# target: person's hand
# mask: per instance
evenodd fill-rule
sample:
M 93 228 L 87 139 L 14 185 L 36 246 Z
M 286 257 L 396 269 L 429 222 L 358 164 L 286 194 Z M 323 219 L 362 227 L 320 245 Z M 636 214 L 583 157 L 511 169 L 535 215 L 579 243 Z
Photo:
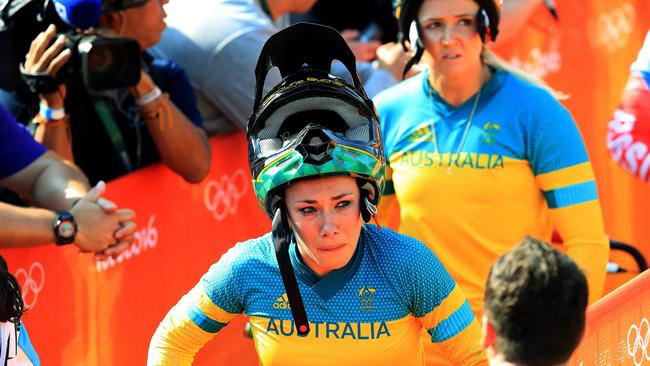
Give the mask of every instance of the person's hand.
M 120 222 L 120 226 L 113 235 L 115 242 L 103 251 L 94 253 L 94 260 L 101 261 L 108 259 L 110 257 L 117 258 L 118 255 L 129 247 L 134 241 L 134 237 L 136 225 L 134 220 Z M 130 209 L 118 209 L 116 205 L 111 201 L 108 200 L 103 197 L 99 197 L 96 202 L 107 214 L 117 213 L 118 215 L 129 214 Z
M 89 191 L 87 195 L 74 205 L 70 210 L 77 222 L 78 226 L 77 234 L 74 243 L 83 252 L 92 252 L 99 253 L 98 257 L 102 258 L 102 254 L 115 255 L 127 248 L 133 240 L 132 236 L 135 225 L 130 223 L 136 218 L 133 211 L 129 209 L 116 209 L 112 203 L 106 200 L 102 201 L 101 196 L 105 190 L 105 183 L 101 182 Z M 103 205 L 106 207 L 109 212 L 105 212 Z
M 65 36 L 59 35 L 54 42 L 52 42 L 56 35 L 56 28 L 52 23 L 45 31 L 40 33 L 32 42 L 24 63 L 24 70 L 29 73 L 48 72 L 46 73 L 55 77 L 71 56 L 71 51 L 65 47 Z M 41 102 L 51 108 L 63 108 L 66 91 L 65 85 L 61 84 L 58 90 L 52 93 L 41 95 Z
M 393 75 L 396 80 L 401 80 L 402 76 L 403 70 L 411 55 L 403 50 L 402 45 L 393 42 L 384 44 L 377 48 L 376 55 L 376 60 L 380 68 L 384 69 Z
M 116 258 L 131 245 L 133 244 L 135 237 L 134 237 L 136 226 L 135 221 L 125 221 L 120 223 L 120 226 L 114 234 L 114 243 L 110 244 L 106 249 L 100 252 L 95 252 L 94 259 L 98 261 L 102 261 L 107 259 L 110 257 Z M 120 209 L 116 211 L 119 215 L 128 215 L 133 213 L 133 211 L 129 209 Z
M 381 44 L 378 40 L 371 40 L 367 42 L 362 42 L 358 41 L 359 31 L 347 29 L 342 31 L 341 34 L 348 44 L 353 53 L 358 61 L 363 61 L 367 62 L 371 61 L 375 59 L 376 51 Z

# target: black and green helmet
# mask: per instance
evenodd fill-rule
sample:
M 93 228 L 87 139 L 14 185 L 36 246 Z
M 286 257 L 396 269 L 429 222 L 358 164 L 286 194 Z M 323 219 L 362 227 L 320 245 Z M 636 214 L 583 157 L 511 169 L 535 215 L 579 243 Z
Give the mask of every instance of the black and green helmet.
M 385 160 L 379 129 L 379 122 L 373 103 L 366 95 L 357 74 L 354 56 L 339 33 L 328 27 L 305 23 L 300 23 L 288 28 L 271 37 L 264 46 L 256 70 L 257 83 L 254 110 L 248 125 L 249 159 L 254 188 L 260 206 L 272 217 L 282 193 L 288 184 L 297 180 L 319 176 L 346 175 L 359 178 L 363 198 L 367 197 L 371 206 L 377 206 L 384 184 Z M 278 67 L 283 80 L 262 99 L 262 93 L 264 82 L 268 73 L 274 67 Z M 342 62 L 350 73 L 353 83 L 349 84 L 343 79 L 329 74 L 333 59 Z M 367 212 L 363 218 L 368 222 L 369 216 Z

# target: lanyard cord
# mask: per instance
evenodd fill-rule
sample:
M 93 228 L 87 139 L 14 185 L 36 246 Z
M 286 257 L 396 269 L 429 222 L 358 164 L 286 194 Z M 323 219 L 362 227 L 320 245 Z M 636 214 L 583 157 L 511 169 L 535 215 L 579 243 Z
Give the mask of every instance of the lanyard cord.
M 450 156 L 450 160 L 449 164 L 447 168 L 447 173 L 452 173 L 452 165 L 456 165 L 460 156 L 461 150 L 465 142 L 477 108 L 481 93 L 481 89 L 480 88 L 477 94 L 474 99 L 474 103 L 462 136 L 457 148 L 454 160 L 452 161 L 452 156 Z M 438 153 L 440 155 L 440 159 L 442 159 L 442 154 L 439 148 L 437 135 L 435 127 L 436 123 L 435 120 L 432 124 L 432 131 L 434 139 L 434 145 L 435 153 Z M 431 105 L 431 109 L 433 112 L 433 87 L 429 85 L 429 98 Z
M 93 103 L 96 111 L 106 131 L 109 136 L 115 151 L 119 157 L 125 170 L 130 173 L 133 169 L 133 166 L 126 147 L 122 134 L 105 101 L 99 97 L 93 97 Z

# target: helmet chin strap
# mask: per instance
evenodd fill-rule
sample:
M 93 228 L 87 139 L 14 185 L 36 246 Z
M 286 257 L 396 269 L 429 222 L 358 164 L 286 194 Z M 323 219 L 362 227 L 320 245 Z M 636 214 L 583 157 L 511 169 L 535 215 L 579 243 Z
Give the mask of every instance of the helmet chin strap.
M 272 222 L 272 233 L 276 257 L 278 263 L 281 276 L 288 298 L 292 315 L 295 323 L 298 336 L 307 336 L 310 331 L 310 327 L 304 306 L 289 255 L 290 231 L 283 202 L 279 202 L 275 211 Z

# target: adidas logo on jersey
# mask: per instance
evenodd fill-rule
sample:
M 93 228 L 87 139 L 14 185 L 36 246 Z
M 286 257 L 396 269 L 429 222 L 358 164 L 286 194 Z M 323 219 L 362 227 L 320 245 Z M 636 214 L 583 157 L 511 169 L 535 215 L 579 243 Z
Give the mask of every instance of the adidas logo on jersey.
M 276 309 L 290 309 L 290 306 L 288 298 L 286 293 L 285 293 L 281 295 L 283 296 L 278 297 L 274 303 L 273 304 L 273 308 Z

